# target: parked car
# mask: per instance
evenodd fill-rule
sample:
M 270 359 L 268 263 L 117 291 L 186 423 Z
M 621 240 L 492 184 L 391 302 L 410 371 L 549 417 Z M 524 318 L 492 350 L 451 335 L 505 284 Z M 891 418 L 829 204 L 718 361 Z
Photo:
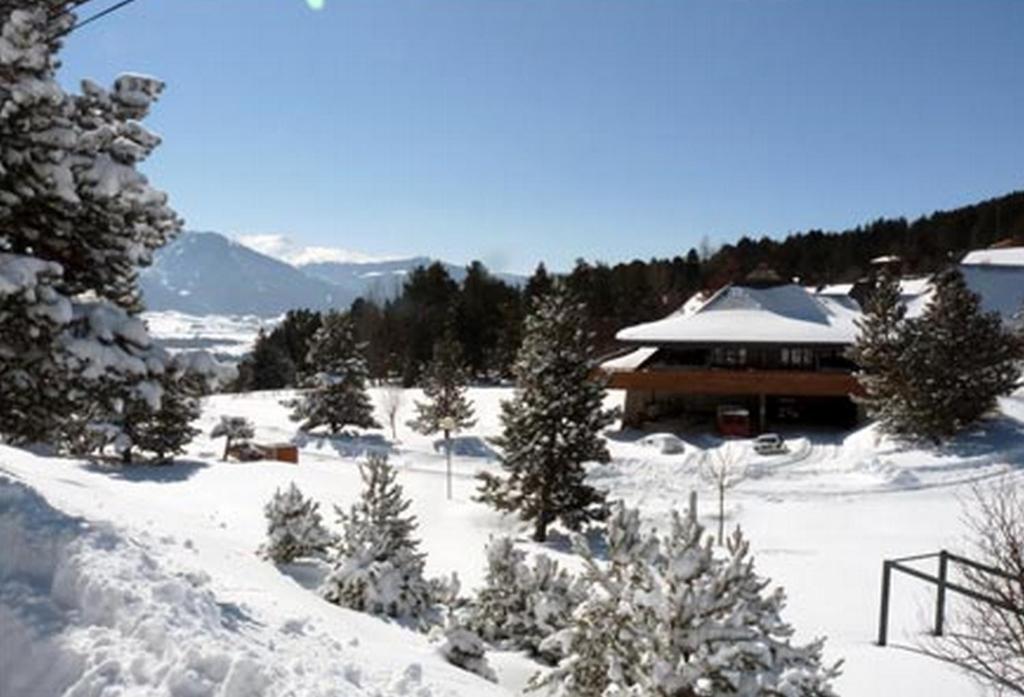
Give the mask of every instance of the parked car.
M 753 446 L 756 453 L 764 455 L 786 453 L 788 449 L 784 441 L 778 433 L 766 433 L 760 435 L 755 438 Z

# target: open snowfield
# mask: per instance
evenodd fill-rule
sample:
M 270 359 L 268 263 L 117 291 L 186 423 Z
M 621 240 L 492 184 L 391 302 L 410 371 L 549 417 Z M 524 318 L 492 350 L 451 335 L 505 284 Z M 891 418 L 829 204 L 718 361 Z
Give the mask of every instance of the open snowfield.
M 210 315 L 200 316 L 169 310 L 165 311 L 151 311 L 141 314 L 151 335 L 157 342 L 173 353 L 188 350 L 205 350 L 223 360 L 237 361 L 252 349 L 260 329 L 271 331 L 278 320 L 251 315 Z
M 293 482 L 320 501 L 327 520 L 333 524 L 332 504 L 347 506 L 361 491 L 356 462 L 369 448 L 389 451 L 418 518 L 431 575 L 457 572 L 467 590 L 482 580 L 486 539 L 497 532 L 518 535 L 525 548 L 540 550 L 516 522 L 472 501 L 477 470 L 498 467 L 486 438 L 498 434 L 498 403 L 512 393 L 504 388 L 471 389 L 479 423 L 457 443 L 453 501 L 445 500 L 445 459 L 434 441 L 406 428 L 418 391 L 407 391 L 395 443 L 386 430 L 348 438 L 299 437 L 278 392 L 208 398 L 200 426 L 206 434 L 224 413 L 254 420 L 258 442 L 293 441 L 301 446 L 301 464 L 219 462 L 223 443 L 201 436 L 179 463 L 169 467 L 118 468 L 72 460 L 48 459 L 0 446 L 0 695 L 313 695 L 516 695 L 535 666 L 521 656 L 489 654 L 502 682 L 498 687 L 446 664 L 426 638 L 394 624 L 331 606 L 311 591 L 320 572 L 308 564 L 279 569 L 255 555 L 265 533 L 263 506 L 275 489 Z M 959 500 L 973 480 L 1024 471 L 1024 392 L 1002 401 L 1004 416 L 937 453 L 893 446 L 867 429 L 851 434 L 787 434 L 789 454 L 757 457 L 743 446 L 750 477 L 727 495 L 729 525 L 741 524 L 751 539 L 759 571 L 788 589 L 788 616 L 803 639 L 826 634 L 828 659 L 845 658 L 839 694 L 949 697 L 979 694 L 974 684 L 950 668 L 909 650 L 926 638 L 934 596 L 915 580 L 895 579 L 890 649 L 875 647 L 881 562 L 884 558 L 963 547 Z M 656 525 L 674 508 L 684 508 L 691 488 L 700 490 L 700 517 L 714 529 L 713 497 L 697 475 L 700 450 L 721 445 L 711 437 L 680 436 L 683 451 L 663 454 L 665 438 L 614 430 L 607 432 L 614 461 L 591 468 L 592 482 L 642 509 Z M 544 550 L 572 566 L 565 538 L 557 534 Z

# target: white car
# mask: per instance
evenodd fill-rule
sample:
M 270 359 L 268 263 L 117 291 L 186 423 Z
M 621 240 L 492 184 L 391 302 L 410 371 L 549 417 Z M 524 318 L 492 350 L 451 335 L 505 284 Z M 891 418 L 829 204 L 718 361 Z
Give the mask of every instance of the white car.
M 788 451 L 786 444 L 779 434 L 775 433 L 766 433 L 758 436 L 754 439 L 753 448 L 756 453 L 766 455 L 784 453 Z

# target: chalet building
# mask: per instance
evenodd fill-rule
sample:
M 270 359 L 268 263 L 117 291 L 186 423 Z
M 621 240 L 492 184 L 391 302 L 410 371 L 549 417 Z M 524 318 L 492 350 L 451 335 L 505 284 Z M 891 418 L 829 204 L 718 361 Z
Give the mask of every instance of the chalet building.
M 600 364 L 612 387 L 626 390 L 624 422 L 635 427 L 647 421 L 671 422 L 680 425 L 717 422 L 721 431 L 741 435 L 788 422 L 852 425 L 858 420 L 858 408 L 850 397 L 859 391 L 852 364 L 844 355 L 856 338 L 859 305 L 847 295 L 823 295 L 799 285 L 787 283 L 764 269 L 753 272 L 744 282 L 726 286 L 696 307 L 691 305 L 663 319 L 622 329 L 616 336 L 629 350 Z

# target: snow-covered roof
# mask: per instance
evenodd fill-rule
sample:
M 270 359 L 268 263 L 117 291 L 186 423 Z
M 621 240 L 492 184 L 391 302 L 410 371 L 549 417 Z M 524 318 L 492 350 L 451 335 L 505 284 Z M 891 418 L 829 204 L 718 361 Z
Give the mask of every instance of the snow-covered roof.
M 931 291 L 931 280 L 928 276 L 919 278 L 904 278 L 899 280 L 900 294 L 905 302 L 912 298 L 919 297 Z
M 1024 246 L 1010 247 L 976 250 L 968 253 L 961 262 L 962 266 L 988 265 L 997 266 L 1024 267 Z
M 969 288 L 981 297 L 981 307 L 985 312 L 998 312 L 1004 321 L 1008 321 L 1024 308 L 1024 265 L 1016 266 L 1005 264 L 979 264 L 975 265 L 961 265 L 960 269 Z M 1003 250 L 985 250 L 989 251 L 1005 251 Z
M 820 295 L 794 284 L 763 288 L 732 285 L 722 289 L 691 315 L 674 314 L 660 320 L 628 327 L 618 332 L 617 339 L 625 343 L 658 345 L 684 343 L 776 343 L 845 345 L 853 342 L 857 332 L 854 321 L 859 314 L 855 303 L 848 303 L 836 298 Z
M 656 353 L 658 349 L 654 347 L 642 347 L 610 359 L 601 363 L 600 367 L 602 371 L 610 373 L 617 372 L 629 372 L 637 369 L 646 361 Z
M 848 296 L 853 288 L 853 283 L 842 283 L 840 284 L 828 284 L 816 289 L 812 288 L 807 288 L 820 295 L 831 296 Z

